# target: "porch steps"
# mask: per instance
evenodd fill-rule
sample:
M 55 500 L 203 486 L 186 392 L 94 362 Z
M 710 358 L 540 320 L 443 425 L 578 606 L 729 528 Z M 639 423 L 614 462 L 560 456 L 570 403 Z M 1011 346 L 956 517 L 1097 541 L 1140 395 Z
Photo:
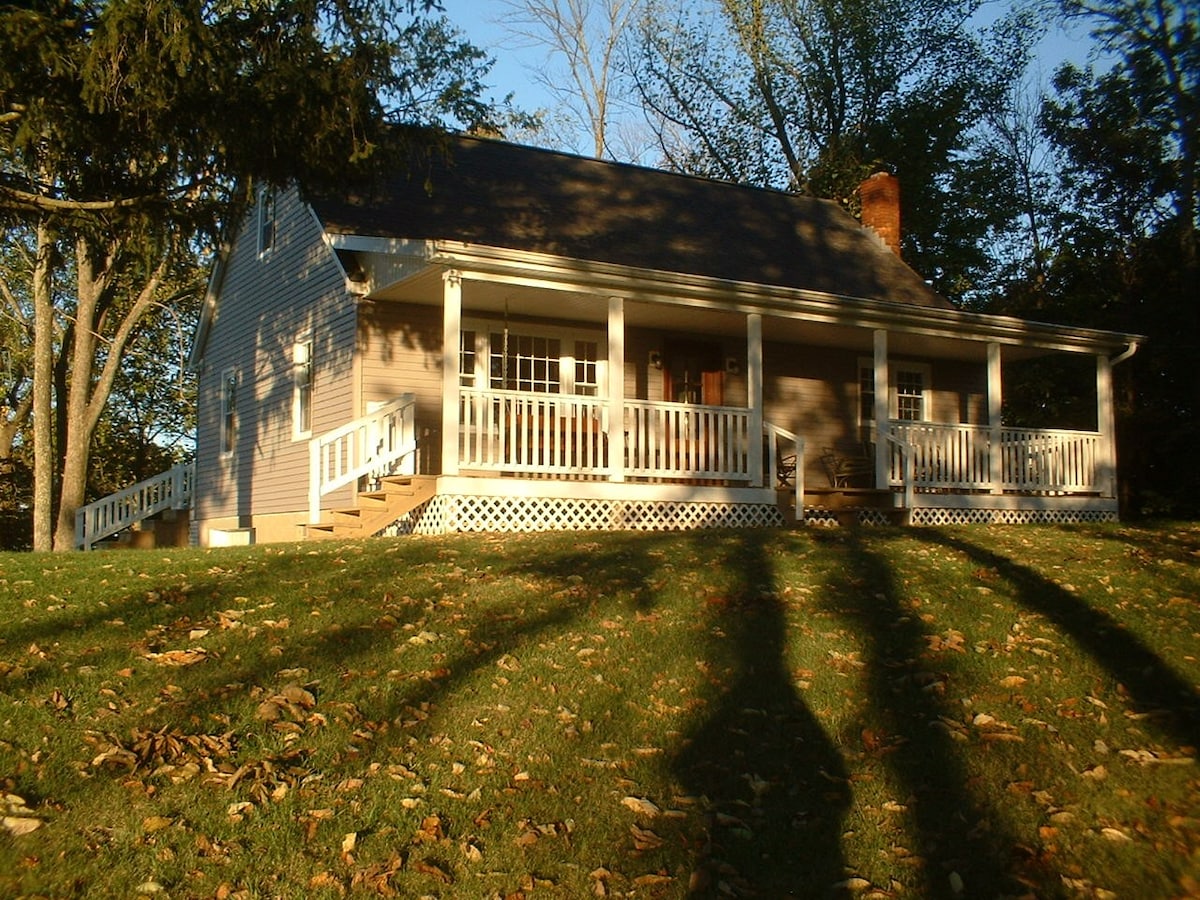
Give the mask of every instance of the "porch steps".
M 436 491 L 436 476 L 384 476 L 379 490 L 358 493 L 356 507 L 328 511 L 321 522 L 307 526 L 307 536 L 313 539 L 367 537 L 375 534 L 432 497 Z
M 835 488 L 805 488 L 804 503 L 806 511 L 826 513 L 824 517 L 836 519 L 839 525 L 852 525 L 864 520 L 865 516 L 876 518 L 881 514 L 885 516 L 890 524 L 905 524 L 907 510 L 896 506 L 896 494 L 891 490 L 882 490 L 870 488 L 839 487 Z M 791 490 L 779 491 L 779 503 L 787 521 L 799 525 L 794 516 L 794 494 Z

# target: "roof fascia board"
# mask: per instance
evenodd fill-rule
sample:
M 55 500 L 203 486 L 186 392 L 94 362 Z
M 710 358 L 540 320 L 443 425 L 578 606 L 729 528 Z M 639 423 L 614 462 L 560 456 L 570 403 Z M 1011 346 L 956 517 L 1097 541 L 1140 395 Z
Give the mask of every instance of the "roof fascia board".
M 207 285 L 201 307 L 199 319 L 185 368 L 192 373 L 199 372 L 209 333 L 216 316 L 217 298 L 222 287 L 227 269 L 227 262 L 231 247 L 225 244 L 218 252 Z
M 543 254 L 445 241 L 434 242 L 429 261 L 515 284 L 623 297 L 629 299 L 749 313 L 758 313 L 854 327 L 879 328 L 929 336 L 985 341 L 1065 352 L 1092 353 L 1117 351 L 1145 339 L 1138 335 L 1052 324 L 962 310 L 912 306 L 854 297 L 642 269 Z
M 359 252 L 387 254 L 415 257 L 427 257 L 431 254 L 433 242 L 425 240 L 378 237 L 324 231 L 326 239 L 332 249 Z

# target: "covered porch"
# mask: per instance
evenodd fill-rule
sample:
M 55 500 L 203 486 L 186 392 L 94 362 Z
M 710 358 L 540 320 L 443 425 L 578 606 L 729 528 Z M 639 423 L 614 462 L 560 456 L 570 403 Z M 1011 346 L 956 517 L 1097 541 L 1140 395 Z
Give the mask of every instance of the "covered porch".
M 904 513 L 905 521 L 1001 521 L 1037 520 L 1058 509 L 1085 518 L 1116 516 L 1111 366 L 1133 351 L 1105 336 L 950 310 L 910 309 L 900 305 L 641 272 L 594 264 L 584 272 L 570 259 L 514 257 L 490 248 L 440 245 L 417 272 L 371 292 L 372 301 L 433 306 L 440 315 L 438 422 L 433 429 L 408 422 L 405 434 L 424 434 L 425 473 L 439 477 L 439 492 L 473 492 L 479 496 L 588 502 L 723 502 L 778 507 L 784 491 L 788 519 L 821 519 L 827 494 L 840 488 L 821 466 L 826 453 L 856 454 L 865 460 L 857 490 L 875 492 L 874 502 Z M 1095 428 L 1087 430 L 1014 428 L 1003 422 L 1003 365 L 1061 351 L 1095 359 Z M 681 372 L 679 357 L 705 358 Z M 314 499 L 325 492 L 315 479 Z

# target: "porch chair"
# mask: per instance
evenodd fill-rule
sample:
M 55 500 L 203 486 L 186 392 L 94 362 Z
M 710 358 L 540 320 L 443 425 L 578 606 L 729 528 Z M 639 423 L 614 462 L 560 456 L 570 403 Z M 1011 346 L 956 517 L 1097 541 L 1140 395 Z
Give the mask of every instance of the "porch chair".
M 830 447 L 825 447 L 822 453 L 821 460 L 827 472 L 832 488 L 869 487 L 873 485 L 874 469 L 873 457 L 865 452 L 858 455 L 845 455 Z

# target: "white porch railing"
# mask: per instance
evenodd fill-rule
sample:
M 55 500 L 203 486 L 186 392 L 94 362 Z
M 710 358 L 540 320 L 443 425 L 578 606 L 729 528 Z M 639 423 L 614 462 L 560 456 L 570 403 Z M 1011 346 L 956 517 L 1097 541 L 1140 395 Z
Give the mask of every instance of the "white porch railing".
M 614 462 L 608 444 L 609 409 L 604 398 L 498 390 L 464 389 L 460 389 L 460 467 L 464 469 L 605 478 L 614 473 Z M 624 400 L 622 477 L 662 479 L 675 478 L 749 480 L 750 449 L 759 445 L 750 441 L 750 410 L 742 408 Z
M 87 505 L 76 511 L 75 528 L 75 545 L 84 550 L 90 550 L 94 544 L 166 509 L 184 509 L 190 505 L 195 475 L 194 463 L 186 463 Z
M 606 432 L 608 418 L 606 402 L 594 397 L 500 390 L 461 389 L 460 394 L 460 467 L 479 470 L 585 476 L 603 476 L 609 472 Z
M 320 506 L 322 497 L 365 476 L 379 476 L 387 474 L 413 474 L 415 470 L 416 434 L 415 425 L 415 396 L 406 394 L 384 404 L 370 413 L 309 441 L 309 521 L 314 524 L 320 521 Z
M 911 447 L 913 484 L 919 489 L 992 490 L 1034 493 L 1094 493 L 1100 490 L 1099 458 L 1102 436 L 1096 432 L 1011 428 L 999 429 L 1000 444 L 994 445 L 992 430 L 985 426 L 951 425 L 917 422 L 891 421 L 888 436 Z M 890 484 L 904 484 L 901 453 L 895 443 L 890 452 Z M 998 482 L 993 480 L 993 454 L 999 454 Z
M 626 474 L 633 477 L 662 478 L 704 478 L 742 480 L 750 478 L 750 452 L 759 452 L 761 437 L 750 434 L 750 409 L 732 407 L 625 400 Z

